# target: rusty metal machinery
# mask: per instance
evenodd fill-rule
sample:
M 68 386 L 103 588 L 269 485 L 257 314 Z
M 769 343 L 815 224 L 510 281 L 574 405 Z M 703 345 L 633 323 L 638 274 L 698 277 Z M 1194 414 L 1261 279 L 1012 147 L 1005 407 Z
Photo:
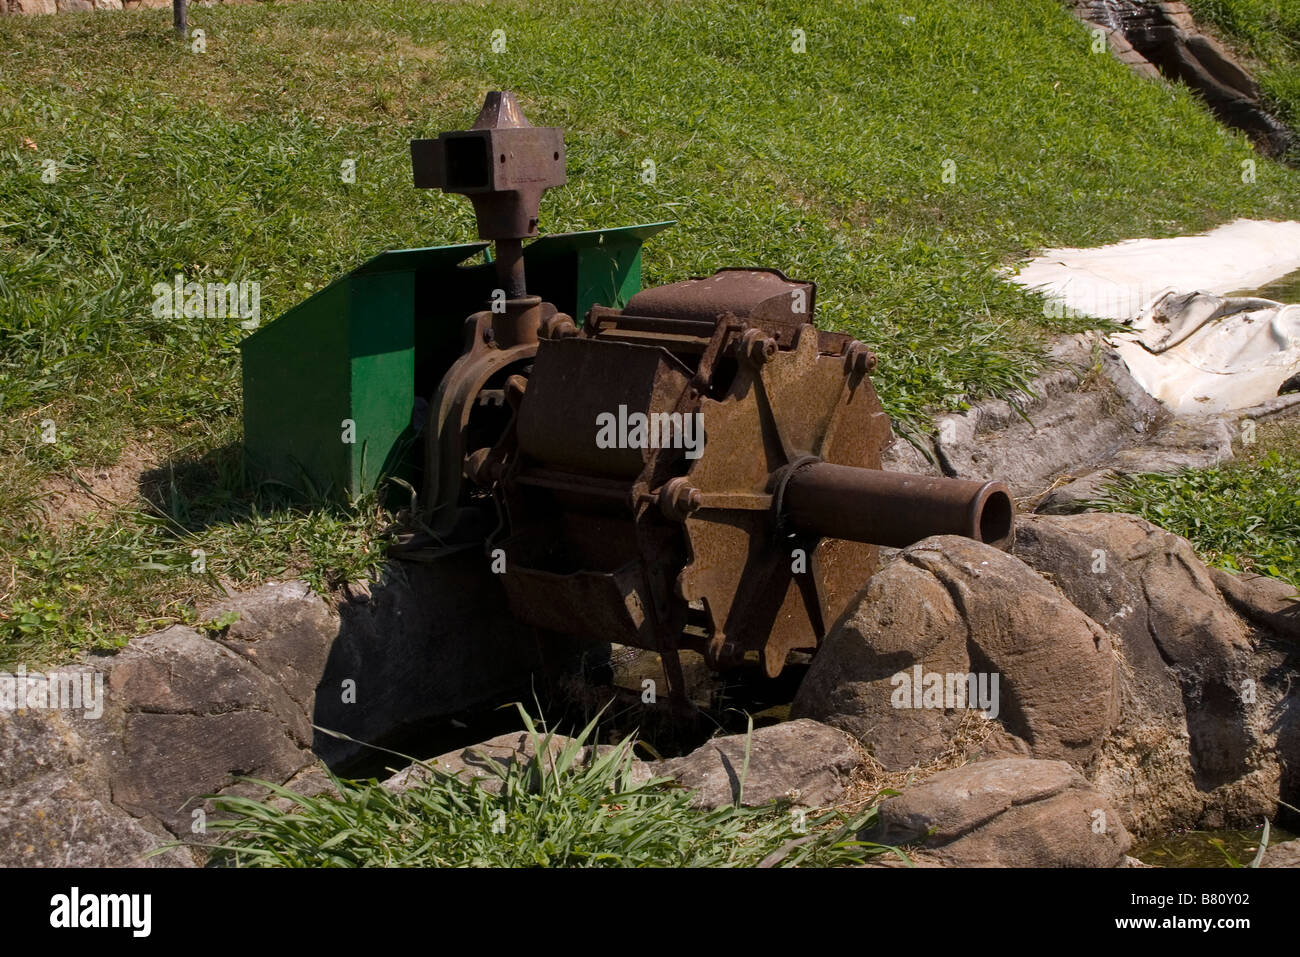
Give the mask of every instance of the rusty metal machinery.
M 502 401 L 501 387 L 508 376 L 526 369 L 536 352 L 539 328 L 557 318 L 555 306 L 527 294 L 521 240 L 537 234 L 540 198 L 546 189 L 566 183 L 563 135 L 560 129 L 532 127 L 509 92 L 489 92 L 472 129 L 445 133 L 434 139 L 411 142 L 415 186 L 466 195 L 473 203 L 480 237 L 495 241 L 498 294 L 466 323 L 463 355 L 445 375 L 430 407 L 426 444 L 424 503 L 432 534 L 439 540 L 471 538 L 483 531 L 475 522 L 480 512 L 462 509 L 464 457 L 503 430 Z
M 641 291 L 619 309 L 595 306 L 581 323 L 527 293 L 516 242 L 535 231 L 541 192 L 564 181 L 561 131 L 530 128 L 509 94 L 490 94 L 475 129 L 412 144 L 417 184 L 466 193 L 474 201 L 483 237 L 496 239 L 504 302 L 468 318 L 465 353 L 446 376 L 430 409 L 424 511 L 426 526 L 441 546 L 478 542 L 505 562 L 500 571 L 514 615 L 545 630 L 659 651 L 671 695 L 684 691 L 679 650 L 697 650 L 717 670 L 757 657 L 768 676 L 779 674 L 793 650 L 813 651 L 877 568 L 879 546 L 903 547 L 935 534 L 959 534 L 1004 547 L 1012 538 L 1013 504 L 1005 485 L 882 471 L 881 456 L 892 430 L 870 378 L 877 359 L 864 343 L 814 326 L 815 286 L 770 269 L 721 269 L 713 275 Z

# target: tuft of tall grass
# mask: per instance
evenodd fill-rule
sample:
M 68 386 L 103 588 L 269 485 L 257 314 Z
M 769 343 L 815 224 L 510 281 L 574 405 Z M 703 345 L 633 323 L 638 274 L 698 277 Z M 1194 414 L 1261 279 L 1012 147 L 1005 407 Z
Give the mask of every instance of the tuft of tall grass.
M 782 803 L 751 809 L 737 803 L 709 811 L 691 807 L 691 792 L 670 782 L 636 774 L 632 737 L 608 748 L 591 748 L 600 714 L 574 737 L 562 743 L 518 707 L 533 746 L 531 755 L 518 761 L 490 762 L 490 786 L 451 775 L 428 761 L 418 784 L 400 792 L 373 780 L 361 782 L 332 778 L 336 793 L 309 797 L 266 782 L 257 782 L 272 793 L 266 800 L 231 796 L 210 796 L 221 817 L 208 824 L 224 838 L 212 848 L 214 863 L 236 866 L 283 867 L 672 867 L 835 866 L 859 864 L 872 856 L 898 850 L 856 839 L 875 820 L 875 808 L 850 816 L 834 810 L 806 811 Z M 273 803 L 276 797 L 293 803 L 287 810 Z
M 1090 508 L 1105 511 L 1134 513 L 1189 540 L 1207 561 L 1234 571 L 1250 571 L 1279 578 L 1300 588 L 1300 458 L 1292 452 L 1267 451 L 1251 464 L 1232 464 L 1206 469 L 1189 469 L 1170 474 L 1143 474 L 1124 476 L 1106 485 L 1097 501 L 1088 503 Z

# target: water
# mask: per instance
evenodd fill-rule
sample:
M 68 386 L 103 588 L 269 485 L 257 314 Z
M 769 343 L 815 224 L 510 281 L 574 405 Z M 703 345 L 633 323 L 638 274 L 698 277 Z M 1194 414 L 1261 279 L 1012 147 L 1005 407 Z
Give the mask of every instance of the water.
M 1229 859 L 1244 867 L 1252 861 L 1257 851 L 1262 833 L 1262 827 L 1236 830 L 1179 831 L 1141 843 L 1130 854 L 1145 863 L 1162 867 L 1208 868 L 1233 866 Z M 1270 825 L 1269 847 L 1295 839 L 1298 835 Z
M 1286 304 L 1300 303 L 1300 268 L 1267 284 L 1256 289 L 1237 291 L 1229 294 L 1233 296 L 1253 296 L 1272 300 Z

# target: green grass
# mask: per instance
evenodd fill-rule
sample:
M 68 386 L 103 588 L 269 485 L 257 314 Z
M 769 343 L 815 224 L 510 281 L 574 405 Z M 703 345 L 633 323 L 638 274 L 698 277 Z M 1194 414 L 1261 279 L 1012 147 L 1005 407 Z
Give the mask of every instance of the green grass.
M 1190 0 L 1189 6 L 1199 22 L 1207 24 L 1247 56 L 1267 106 L 1280 120 L 1295 130 L 1300 130 L 1300 5 L 1293 0 Z
M 1242 456 L 1219 467 L 1173 473 L 1126 476 L 1104 489 L 1102 499 L 1089 505 L 1101 510 L 1133 513 L 1188 539 L 1206 561 L 1234 571 L 1250 571 L 1282 579 L 1300 589 L 1300 450 L 1300 425 L 1261 426 L 1257 443 L 1242 447 Z
M 159 509 L 120 509 L 103 518 L 65 523 L 51 529 L 36 519 L 11 519 L 2 554 L 21 579 L 0 615 L 0 666 L 60 660 L 75 651 L 106 650 L 121 646 L 127 638 L 177 623 L 198 624 L 198 608 L 225 589 L 245 588 L 268 579 L 296 574 L 322 593 L 373 573 L 383 561 L 382 529 L 389 517 L 370 501 L 348 508 L 320 502 L 313 507 L 279 501 L 259 492 L 223 504 L 210 492 L 188 503 L 187 523 L 176 522 Z
M 582 749 L 593 736 L 598 718 L 552 753 L 552 734 L 538 730 L 523 708 L 519 709 L 535 747 L 529 760 L 491 766 L 496 793 L 425 763 L 429 777 L 404 792 L 391 791 L 375 781 L 358 782 L 333 779 L 337 793 L 310 798 L 262 781 L 274 798 L 287 799 L 290 809 L 243 797 L 212 797 L 218 811 L 228 815 L 208 825 L 223 839 L 212 847 L 215 863 L 237 866 L 302 867 L 754 867 L 771 857 L 768 866 L 849 866 L 894 849 L 857 840 L 857 834 L 875 822 L 875 807 L 851 817 L 834 811 L 803 810 L 781 802 L 755 809 L 731 804 L 708 812 L 690 807 L 691 793 L 662 778 L 639 782 L 633 777 L 633 742 L 629 738 L 591 760 L 583 760 Z M 747 770 L 739 769 L 742 789 Z
M 332 2 L 193 8 L 190 25 L 207 31 L 207 53 L 194 53 L 171 38 L 167 10 L 0 20 L 0 485 L 0 633 L 28 635 L 21 654 L 57 658 L 182 614 L 205 593 L 183 559 L 198 540 L 239 585 L 294 567 L 334 579 L 354 568 L 347 556 L 381 521 L 363 509 L 322 520 L 243 486 L 229 465 L 239 441 L 238 321 L 153 318 L 151 286 L 182 271 L 189 280 L 260 281 L 264 322 L 378 250 L 472 239 L 472 213 L 463 199 L 411 189 L 407 140 L 468 125 L 485 89 L 513 88 L 533 121 L 567 128 L 569 186 L 546 195 L 542 224 L 550 231 L 679 219 L 646 250 L 647 284 L 706 274 L 721 265 L 765 265 L 818 283 L 821 322 L 865 338 L 882 356 L 875 382 L 902 428 L 919 428 L 930 411 L 1021 388 L 1041 366 L 1041 341 L 1064 324 L 1044 318 L 1039 300 L 997 279 L 995 270 L 1038 248 L 1196 231 L 1238 216 L 1295 217 L 1300 172 L 1262 162 L 1255 184 L 1241 183 L 1241 161 L 1254 155 L 1245 138 L 1222 130 L 1188 91 L 1138 79 L 1108 55 L 1091 53 L 1091 35 L 1055 0 L 1016 3 L 898 0 L 858 5 L 822 0 L 754 4 L 532 0 L 503 3 Z M 171 504 L 106 511 L 81 529 L 42 520 L 32 508 L 49 476 L 102 466 L 143 445 L 189 478 Z M 39 442 L 43 419 L 58 424 L 59 443 Z M 341 183 L 340 162 L 357 160 L 357 183 Z M 65 574 L 51 579 L 44 553 L 54 551 Z M 492 53 L 491 33 L 506 30 L 507 53 Z M 807 52 L 791 52 L 794 28 L 806 32 Z M 639 178 L 645 158 L 658 166 L 654 184 Z M 58 169 L 55 183 L 41 182 L 46 159 Z

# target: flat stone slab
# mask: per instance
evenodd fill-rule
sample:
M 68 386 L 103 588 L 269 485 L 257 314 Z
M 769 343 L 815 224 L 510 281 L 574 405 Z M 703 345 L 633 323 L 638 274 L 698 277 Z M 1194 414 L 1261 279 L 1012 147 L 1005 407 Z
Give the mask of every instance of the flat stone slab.
M 743 806 L 756 807 L 782 800 L 808 807 L 824 807 L 842 798 L 851 775 L 864 759 L 861 751 L 847 734 L 807 718 L 755 729 L 748 742 L 749 760 L 745 770 L 746 734 L 716 737 L 686 756 L 653 762 L 632 761 L 631 783 L 643 783 L 652 778 L 667 778 L 696 792 L 692 804 L 707 809 L 733 804 L 739 797 Z M 489 792 L 500 790 L 499 770 L 510 762 L 529 762 L 536 753 L 536 741 L 525 731 L 507 733 L 404 769 L 387 780 L 384 786 L 399 792 L 429 781 L 430 766 L 464 780 L 480 782 Z M 571 742 L 563 735 L 552 735 L 547 749 L 552 759 Z M 584 747 L 576 758 L 580 764 L 592 759 L 592 748 Z M 597 746 L 596 754 L 608 754 L 615 746 Z
M 981 761 L 939 773 L 879 805 L 878 824 L 863 837 L 890 845 L 919 845 L 927 855 L 948 866 L 987 867 L 1124 867 L 1132 840 L 1118 814 L 1081 774 L 1065 762 L 1014 758 Z
M 1268 868 L 1291 868 L 1300 867 L 1300 839 L 1270 846 L 1266 849 L 1260 866 Z
M 809 808 L 831 805 L 843 797 L 852 771 L 862 763 L 864 756 L 851 737 L 842 731 L 806 718 L 755 729 L 750 737 L 747 773 L 745 769 L 746 735 L 740 734 L 714 738 L 689 755 L 649 764 L 651 774 L 673 778 L 681 785 L 696 790 L 695 806 L 712 809 L 739 801 L 743 806 L 758 807 L 783 799 Z
M 1018 499 L 1040 496 L 1063 473 L 1092 470 L 1123 450 L 1147 443 L 1169 417 L 1160 404 L 1137 386 L 1113 350 L 1100 344 L 1095 336 L 1079 335 L 1062 338 L 1049 354 L 1056 367 L 1033 381 L 1030 393 L 1007 400 L 987 400 L 976 403 L 968 412 L 939 415 L 934 420 L 934 451 L 943 474 L 961 479 L 1006 480 Z

